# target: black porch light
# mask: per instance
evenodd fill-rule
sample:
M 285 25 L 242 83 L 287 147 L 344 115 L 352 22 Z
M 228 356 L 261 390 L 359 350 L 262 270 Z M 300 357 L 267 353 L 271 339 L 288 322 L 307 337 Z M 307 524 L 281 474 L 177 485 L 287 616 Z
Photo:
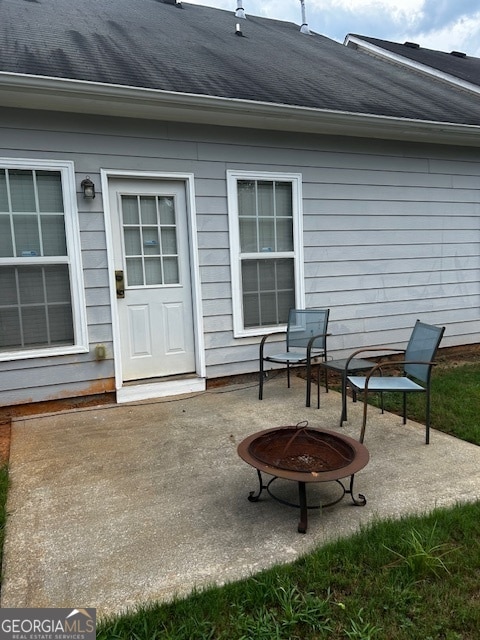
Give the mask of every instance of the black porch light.
M 88 199 L 92 199 L 95 198 L 95 186 L 89 176 L 87 176 L 81 183 L 81 187 L 83 191 L 84 198 Z

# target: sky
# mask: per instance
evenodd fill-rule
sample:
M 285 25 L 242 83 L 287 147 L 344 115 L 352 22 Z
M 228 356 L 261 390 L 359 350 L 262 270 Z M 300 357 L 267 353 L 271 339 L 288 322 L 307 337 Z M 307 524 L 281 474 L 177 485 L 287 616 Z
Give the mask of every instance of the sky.
M 403 43 L 407 41 L 415 42 L 423 47 L 446 52 L 461 51 L 471 56 L 480 57 L 480 4 L 478 0 L 305 0 L 306 19 L 310 30 L 343 43 L 346 35 L 350 33 Z M 302 16 L 300 0 L 242 0 L 242 6 L 247 14 L 289 21 L 300 25 Z M 185 0 L 185 3 L 197 4 L 235 11 L 237 7 L 237 0 Z

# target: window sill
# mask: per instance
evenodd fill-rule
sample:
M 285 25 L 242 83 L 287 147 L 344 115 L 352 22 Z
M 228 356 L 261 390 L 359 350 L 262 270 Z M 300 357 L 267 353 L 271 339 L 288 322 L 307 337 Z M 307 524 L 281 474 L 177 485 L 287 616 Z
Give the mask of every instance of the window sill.
M 20 351 L 0 352 L 0 362 L 4 362 L 29 359 L 59 356 L 64 356 L 82 353 L 88 353 L 89 349 L 84 346 L 77 345 L 73 346 L 62 346 L 50 348 L 36 349 L 24 350 Z

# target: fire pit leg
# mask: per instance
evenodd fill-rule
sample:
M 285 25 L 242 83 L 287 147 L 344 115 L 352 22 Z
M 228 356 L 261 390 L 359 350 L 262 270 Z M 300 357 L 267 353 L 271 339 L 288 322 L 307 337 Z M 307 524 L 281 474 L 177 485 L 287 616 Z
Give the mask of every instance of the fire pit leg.
M 357 506 L 365 506 L 367 501 L 365 496 L 362 494 L 358 494 L 358 499 L 355 498 L 353 494 L 354 474 L 350 476 L 350 485 L 349 489 L 344 492 L 350 494 L 353 503 Z
M 248 500 L 251 502 L 256 502 L 258 501 L 263 490 L 263 489 L 267 488 L 263 483 L 263 479 L 260 470 L 257 469 L 257 473 L 259 481 L 259 490 L 257 495 L 256 496 L 254 491 L 249 492 Z
M 300 516 L 300 520 L 298 526 L 298 532 L 305 534 L 307 530 L 307 512 L 308 514 L 306 495 L 306 483 L 300 481 L 298 482 L 299 490 Z

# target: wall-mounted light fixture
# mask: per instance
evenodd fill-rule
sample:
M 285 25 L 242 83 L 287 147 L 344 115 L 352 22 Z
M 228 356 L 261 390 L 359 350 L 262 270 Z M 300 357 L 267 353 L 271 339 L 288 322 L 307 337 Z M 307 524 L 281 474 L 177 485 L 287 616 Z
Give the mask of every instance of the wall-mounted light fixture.
M 81 183 L 81 187 L 83 191 L 84 198 L 91 199 L 95 198 L 95 186 L 93 182 L 91 180 L 89 176 L 87 176 Z

